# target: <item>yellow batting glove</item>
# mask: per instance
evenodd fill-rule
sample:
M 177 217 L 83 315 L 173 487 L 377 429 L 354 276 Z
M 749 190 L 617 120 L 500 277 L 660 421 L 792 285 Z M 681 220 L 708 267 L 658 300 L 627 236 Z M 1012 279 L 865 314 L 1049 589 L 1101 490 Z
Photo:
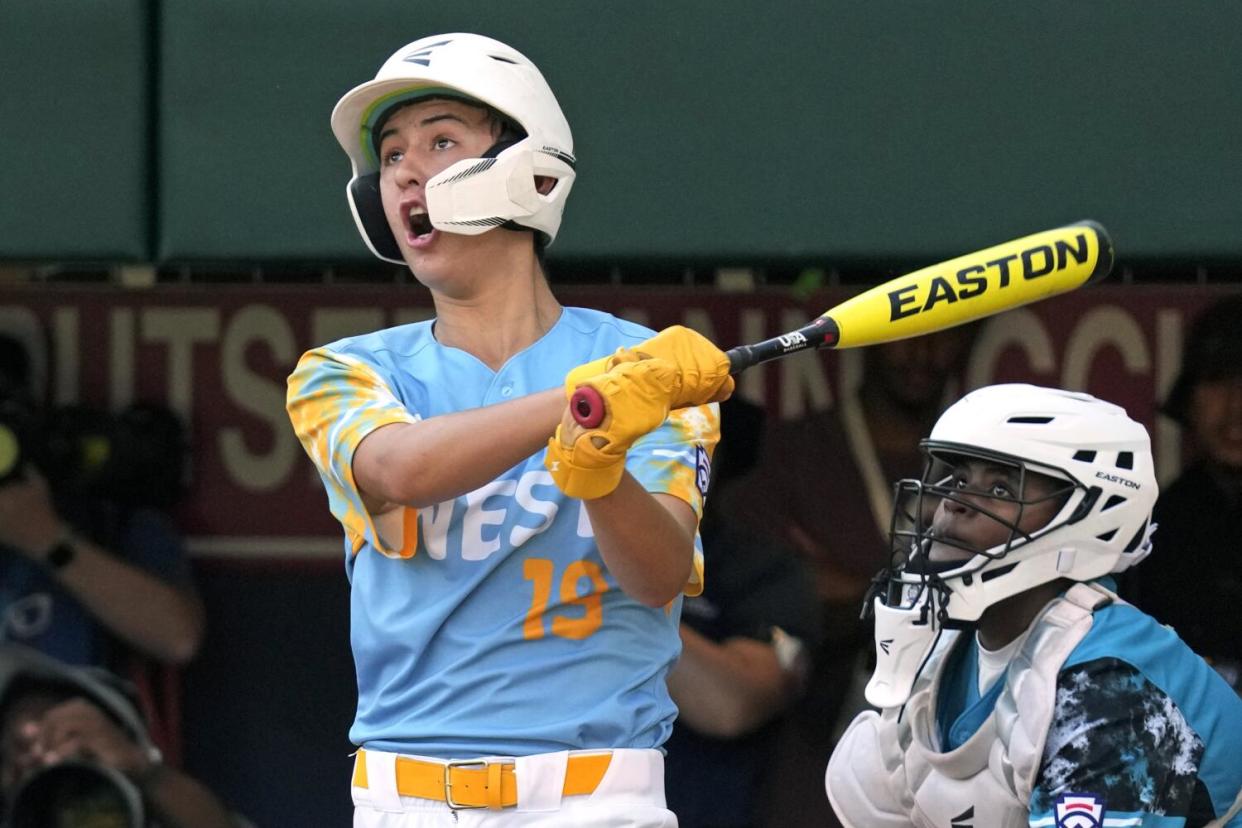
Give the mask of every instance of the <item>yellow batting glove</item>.
M 687 327 L 676 325 L 665 329 L 649 339 L 631 348 L 621 348 L 614 354 L 574 368 L 567 376 L 565 382 L 567 395 L 571 395 L 586 378 L 608 371 L 622 363 L 651 358 L 660 358 L 672 363 L 677 369 L 676 386 L 670 408 L 679 408 L 726 400 L 732 393 L 736 384 L 730 374 L 728 356 L 702 335 Z
M 722 401 L 732 395 L 735 386 L 727 355 L 704 336 L 685 326 L 675 325 L 662 330 L 655 336 L 635 346 L 633 350 L 642 355 L 668 360 L 677 367 L 681 381 L 680 394 L 675 398 L 671 407 L 678 408 Z
M 567 495 L 581 499 L 594 499 L 611 493 L 619 484 L 624 472 L 626 453 L 635 440 L 659 427 L 669 415 L 672 387 L 677 384 L 674 367 L 661 358 L 621 363 L 608 372 L 585 378 L 573 386 L 589 385 L 599 393 L 605 402 L 606 414 L 598 429 L 583 429 L 573 418 L 567 404 L 562 422 L 548 444 L 545 465 L 559 488 Z
M 586 384 L 586 379 L 606 373 L 620 361 L 633 361 L 637 359 L 637 354 L 632 359 L 622 356 L 628 353 L 628 349 L 620 348 L 616 353 L 585 363 L 574 368 L 565 377 L 565 391 L 567 399 L 571 397 L 579 386 Z

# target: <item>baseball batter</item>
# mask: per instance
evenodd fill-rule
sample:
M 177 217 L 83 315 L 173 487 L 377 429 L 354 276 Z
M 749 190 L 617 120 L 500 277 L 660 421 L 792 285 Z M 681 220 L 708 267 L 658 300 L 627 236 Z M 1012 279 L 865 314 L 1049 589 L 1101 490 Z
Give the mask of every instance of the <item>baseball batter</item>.
M 686 328 L 654 332 L 603 313 L 558 305 L 542 271 L 542 251 L 556 236 L 575 169 L 571 132 L 546 80 L 526 57 L 502 43 L 472 34 L 445 34 L 411 42 L 383 64 L 376 78 L 346 93 L 333 112 L 331 126 L 354 167 L 347 196 L 364 239 L 378 257 L 405 263 L 433 296 L 436 319 L 338 341 L 306 353 L 289 379 L 288 408 L 295 430 L 322 477 L 332 511 L 344 529 L 346 570 L 351 584 L 351 637 L 360 695 L 350 738 L 358 746 L 352 780 L 356 827 L 373 828 L 455 825 L 674 826 L 677 820 L 665 807 L 661 750 L 676 713 L 664 677 L 677 654 L 680 595 L 701 590 L 703 574 L 697 531 L 712 450 L 718 438 L 718 401 L 733 391 L 725 355 Z M 567 395 L 584 383 L 598 390 L 610 412 L 598 428 L 586 432 L 569 417 Z
M 1110 575 L 1134 566 L 1151 551 L 1157 486 L 1147 431 L 1118 407 L 1085 394 L 1022 385 L 998 385 L 974 391 L 946 411 L 923 444 L 929 460 L 923 479 L 902 481 L 897 490 L 906 507 L 894 511 L 894 565 L 877 580 L 872 605 L 876 621 L 877 667 L 867 687 L 868 700 L 881 709 L 858 715 L 831 755 L 826 777 L 828 798 L 844 825 L 854 828 L 1081 828 L 1242 826 L 1242 703 L 1225 681 L 1170 630 L 1116 596 Z

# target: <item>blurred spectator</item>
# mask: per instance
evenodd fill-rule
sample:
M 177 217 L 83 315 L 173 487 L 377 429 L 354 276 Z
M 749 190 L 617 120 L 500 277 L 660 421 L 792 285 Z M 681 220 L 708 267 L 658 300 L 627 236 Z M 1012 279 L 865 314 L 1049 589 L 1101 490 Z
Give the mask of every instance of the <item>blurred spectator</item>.
M 85 826 L 123 826 L 127 828 L 241 828 L 249 823 L 231 815 L 217 797 L 199 782 L 164 763 L 125 684 L 113 675 L 100 669 L 70 667 L 20 645 L 0 644 L 0 799 L 6 828 L 81 828 Z
M 812 566 L 823 622 L 821 643 L 812 656 L 812 671 L 805 694 L 794 706 L 779 736 L 775 773 L 782 780 L 769 808 L 768 825 L 806 824 L 805 803 L 823 798 L 823 764 L 842 728 L 862 705 L 862 688 L 870 671 L 872 644 L 870 627 L 859 620 L 859 608 L 872 578 L 887 562 L 893 481 L 921 473 L 922 463 L 917 444 L 956 392 L 952 384 L 964 367 L 977 326 L 963 326 L 943 332 L 864 349 L 863 376 L 855 389 L 844 389 L 834 408 L 809 414 L 800 420 L 770 423 L 760 461 L 754 470 L 721 497 L 723 510 L 746 524 L 775 534 L 777 540 L 799 552 Z
M 816 646 L 820 630 L 816 597 L 808 569 L 796 555 L 767 534 L 734 525 L 715 504 L 733 479 L 754 464 L 762 437 L 763 409 L 736 397 L 722 404 L 722 439 L 714 459 L 714 475 L 701 528 L 708 579 L 704 594 L 684 600 L 681 627 L 683 650 L 667 681 L 680 713 L 666 747 L 665 784 L 668 806 L 678 817 L 680 828 L 740 828 L 757 825 L 779 717 L 804 687 L 810 651 Z
M 0 399 L 24 398 L 29 395 L 31 382 L 29 357 L 23 345 L 17 340 L 8 336 L 0 335 Z
M 138 404 L 115 416 L 80 407 L 43 411 L 30 394 L 29 363 L 22 347 L 0 335 L 0 641 L 18 641 L 71 664 L 117 667 L 123 652 L 115 644 L 159 662 L 182 664 L 195 655 L 203 634 L 203 609 L 192 584 L 182 544 L 168 511 L 179 495 L 186 451 L 181 426 L 171 410 Z
M 1184 641 L 1216 667 L 1235 689 L 1242 689 L 1238 671 L 1242 668 L 1242 421 L 1242 298 L 1239 294 L 1215 303 L 1200 315 L 1191 326 L 1184 346 L 1182 370 L 1161 410 L 1182 425 L 1190 453 L 1189 461 L 1179 477 L 1162 493 L 1155 509 L 1154 549 L 1148 561 L 1136 571 L 1139 604 L 1159 620 L 1174 627 Z

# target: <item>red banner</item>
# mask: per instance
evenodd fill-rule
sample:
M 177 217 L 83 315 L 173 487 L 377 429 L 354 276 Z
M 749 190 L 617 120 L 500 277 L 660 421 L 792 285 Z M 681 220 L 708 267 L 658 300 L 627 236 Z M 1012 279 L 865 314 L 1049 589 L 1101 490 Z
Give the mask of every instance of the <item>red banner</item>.
M 339 534 L 319 482 L 290 427 L 284 410 L 285 378 L 306 349 L 344 336 L 425 318 L 431 313 L 429 296 L 420 288 L 193 286 L 137 290 L 15 286 L 0 287 L 0 331 L 27 343 L 39 388 L 51 405 L 85 403 L 118 410 L 134 400 L 167 404 L 181 414 L 193 437 L 192 489 L 182 508 L 182 524 L 197 554 L 297 557 L 340 553 Z M 1027 381 L 1089 391 L 1120 404 L 1151 427 L 1161 476 L 1166 479 L 1181 465 L 1178 430 L 1154 410 L 1178 372 L 1185 325 L 1202 306 L 1237 288 L 1138 287 L 1105 285 L 1005 313 L 981 324 L 961 383 L 968 388 L 1000 381 Z M 849 295 L 850 290 L 831 290 L 801 301 L 788 292 L 727 293 L 663 288 L 556 288 L 562 303 L 601 308 L 658 328 L 678 322 L 694 327 L 724 345 L 751 342 L 793 329 Z M 802 354 L 755 368 L 741 376 L 740 391 L 783 419 L 832 405 L 858 379 L 859 353 L 846 351 Z

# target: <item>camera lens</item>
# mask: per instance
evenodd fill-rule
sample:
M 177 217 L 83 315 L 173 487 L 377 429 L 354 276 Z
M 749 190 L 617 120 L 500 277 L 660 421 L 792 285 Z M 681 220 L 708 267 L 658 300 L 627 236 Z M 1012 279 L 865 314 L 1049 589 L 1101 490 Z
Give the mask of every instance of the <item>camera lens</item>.
M 141 796 L 136 787 L 125 776 L 110 768 L 84 761 L 69 761 L 45 768 L 28 777 L 13 796 L 6 825 L 17 828 L 142 828 L 145 818 Z
M 14 430 L 4 423 L 0 421 L 0 483 L 6 482 L 17 470 L 20 466 L 21 454 L 20 443 Z

